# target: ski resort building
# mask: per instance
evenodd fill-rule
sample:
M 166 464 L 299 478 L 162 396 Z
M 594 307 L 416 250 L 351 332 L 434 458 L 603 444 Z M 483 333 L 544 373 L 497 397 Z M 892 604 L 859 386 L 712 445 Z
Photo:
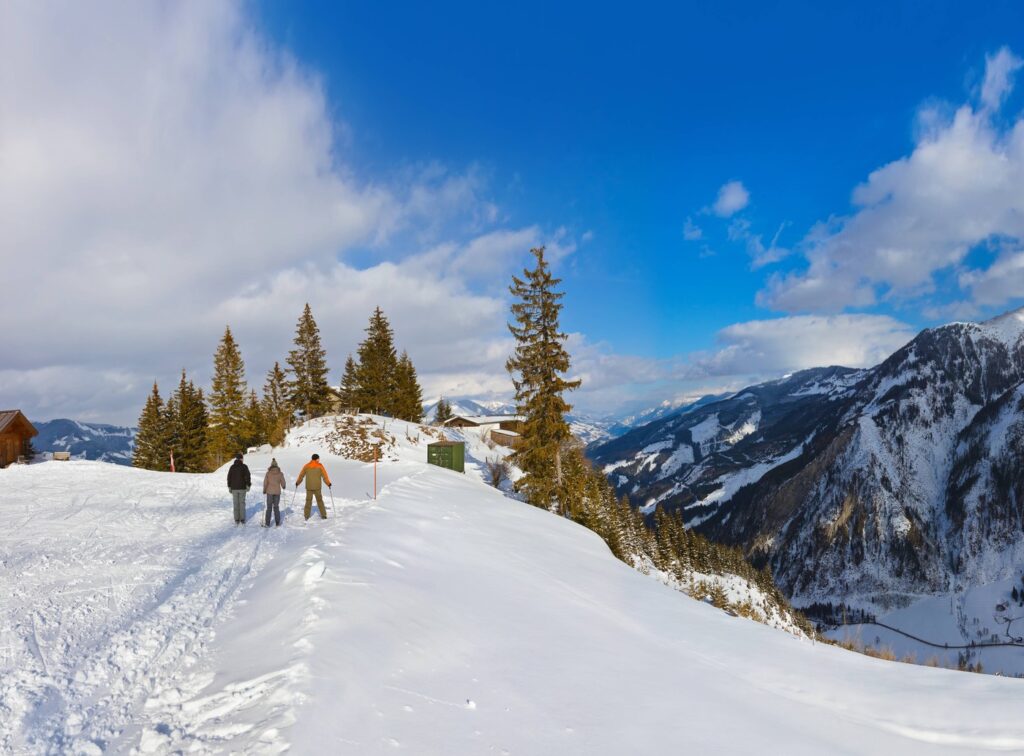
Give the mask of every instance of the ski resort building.
M 519 415 L 493 415 L 489 416 L 477 415 L 457 415 L 445 423 L 446 427 L 474 429 L 484 438 L 489 438 L 497 444 L 511 448 L 516 448 L 520 442 L 523 420 Z
M 0 468 L 3 468 L 28 456 L 30 440 L 39 433 L 20 410 L 8 410 L 0 412 Z

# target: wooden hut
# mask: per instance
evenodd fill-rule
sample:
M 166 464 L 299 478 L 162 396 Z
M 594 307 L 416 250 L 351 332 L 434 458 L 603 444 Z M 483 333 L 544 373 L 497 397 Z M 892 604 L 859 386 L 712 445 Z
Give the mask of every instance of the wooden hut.
M 483 431 L 501 430 L 516 433 L 521 433 L 523 422 L 521 417 L 514 415 L 496 415 L 490 416 L 468 415 L 459 415 L 452 418 L 444 424 L 448 427 L 471 428 L 477 428 Z
M 491 416 L 469 415 L 460 415 L 452 418 L 445 423 L 445 427 L 453 427 L 465 429 L 474 429 L 483 438 L 488 438 L 495 443 L 510 448 L 518 448 L 521 444 L 521 434 L 523 427 L 523 419 L 516 415 L 495 415 Z
M 30 440 L 39 433 L 20 410 L 0 411 L 0 468 L 5 467 L 28 455 Z

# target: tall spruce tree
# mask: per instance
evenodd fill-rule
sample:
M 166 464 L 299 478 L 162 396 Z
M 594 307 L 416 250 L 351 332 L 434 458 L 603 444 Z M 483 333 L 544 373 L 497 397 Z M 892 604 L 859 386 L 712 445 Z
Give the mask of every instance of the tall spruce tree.
M 422 392 L 415 368 L 407 353 L 403 350 L 396 367 L 396 392 L 394 410 L 394 416 L 400 419 L 417 423 L 421 422 L 423 417 L 423 409 Z
M 344 371 L 340 384 L 339 395 L 340 402 L 342 410 L 358 410 L 358 366 L 350 353 L 346 360 Z
M 175 468 L 177 472 L 203 472 L 209 469 L 208 426 L 209 422 L 202 390 L 197 388 L 187 377 L 183 369 L 179 384 L 172 397 L 168 400 L 166 414 L 169 427 L 169 449 L 174 452 Z
M 581 385 L 579 380 L 567 380 L 563 377 L 570 367 L 570 358 L 564 344 L 567 337 L 560 329 L 559 321 L 563 294 L 555 289 L 561 281 L 553 276 L 544 255 L 544 246 L 530 250 L 536 259 L 536 268 L 523 271 L 523 278 L 514 276 L 510 291 L 515 300 L 511 308 L 513 322 L 508 327 L 515 340 L 515 350 L 505 365 L 514 383 L 517 412 L 524 418 L 521 445 L 514 453 L 514 461 L 525 473 L 516 484 L 517 490 L 524 492 L 528 501 L 537 506 L 548 508 L 557 505 L 562 478 L 562 447 L 573 437 L 564 415 L 572 408 L 564 399 L 564 393 Z
M 448 420 L 452 419 L 453 415 L 451 405 L 442 395 L 439 399 L 435 408 L 434 419 L 434 424 L 440 426 L 445 424 Z
M 228 326 L 216 351 L 214 359 L 214 371 L 209 399 L 210 411 L 209 415 L 210 423 L 209 445 L 213 466 L 218 467 L 237 453 L 244 450 L 247 401 L 244 366 L 240 352 Z
M 158 386 L 155 381 L 139 418 L 132 463 L 134 467 L 152 470 L 167 470 L 169 466 L 167 451 L 168 430 L 164 404 L 159 392 Z
M 290 400 L 294 408 L 302 413 L 305 419 L 322 416 L 330 411 L 330 401 L 326 353 L 322 346 L 319 329 L 313 317 L 310 305 L 306 303 L 303 313 L 300 317 L 296 327 L 295 349 L 291 350 L 287 360 L 292 378 L 290 384 Z
M 264 385 L 262 402 L 264 415 L 266 419 L 267 442 L 276 447 L 283 443 L 287 431 L 290 427 L 293 413 L 288 396 L 287 376 L 276 361 L 273 368 L 269 371 Z
M 243 436 L 244 448 L 259 446 L 267 443 L 267 420 L 264 410 L 264 406 L 260 401 L 255 390 L 251 390 L 246 408 Z
M 391 327 L 379 305 L 370 318 L 368 326 L 365 330 L 367 336 L 358 348 L 358 364 L 356 370 L 356 388 L 355 395 L 356 405 L 362 411 L 378 414 L 394 415 L 396 410 L 398 361 Z

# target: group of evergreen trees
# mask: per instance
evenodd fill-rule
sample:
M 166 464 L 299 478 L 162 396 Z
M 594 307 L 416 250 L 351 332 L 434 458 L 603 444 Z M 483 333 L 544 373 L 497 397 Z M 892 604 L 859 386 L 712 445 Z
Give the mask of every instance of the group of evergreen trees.
M 155 383 L 140 418 L 133 457 L 133 465 L 147 469 L 166 471 L 171 469 L 172 457 L 175 470 L 182 472 L 201 472 L 209 468 L 209 417 L 202 389 L 196 388 L 183 370 L 179 385 L 168 400 L 164 402 Z
M 716 543 L 686 527 L 679 513 L 670 514 L 659 508 L 650 519 L 631 506 L 627 497 L 618 498 L 603 473 L 594 469 L 578 446 L 566 451 L 563 466 L 563 482 L 560 490 L 561 508 L 566 516 L 600 535 L 617 558 L 634 567 L 647 566 L 672 576 L 679 585 L 693 584 L 694 575 L 737 575 L 757 588 L 780 614 L 786 613 L 803 630 L 813 636 L 814 630 L 810 622 L 792 607 L 776 585 L 769 570 L 754 568 L 740 549 Z M 711 586 L 707 596 L 725 609 L 727 605 L 722 588 Z
M 422 418 L 422 392 L 415 369 L 406 351 L 398 355 L 394 342 L 394 334 L 388 321 L 381 308 L 377 306 L 365 331 L 367 335 L 357 348 L 358 360 L 349 355 L 347 359 L 339 393 L 342 407 L 353 410 L 389 416 L 412 422 L 420 422 Z
M 280 445 L 296 417 L 313 418 L 329 413 L 336 398 L 329 384 L 327 362 L 318 327 L 307 302 L 297 324 L 294 346 L 286 358 L 287 370 L 277 361 L 266 376 L 261 397 L 247 385 L 244 360 L 230 328 L 226 328 L 214 356 L 214 368 L 210 391 L 207 397 L 182 373 L 181 383 L 165 403 L 156 382 L 140 416 L 133 465 L 148 469 L 169 471 L 173 454 L 175 471 L 199 472 L 217 468 L 239 451 L 266 443 Z M 422 394 L 414 367 L 406 352 L 396 355 L 391 327 L 379 306 L 371 318 L 366 340 L 359 346 L 359 364 L 349 357 L 341 391 L 343 407 L 382 413 L 416 422 L 422 418 Z

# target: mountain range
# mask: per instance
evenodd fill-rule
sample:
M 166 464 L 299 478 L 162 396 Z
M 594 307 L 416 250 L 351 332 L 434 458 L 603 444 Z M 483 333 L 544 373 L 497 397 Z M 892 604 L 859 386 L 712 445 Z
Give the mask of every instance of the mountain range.
M 876 367 L 862 370 L 830 367 L 802 371 L 650 423 L 591 448 L 591 454 L 619 491 L 649 513 L 658 507 L 681 514 L 687 524 L 715 540 L 743 547 L 756 563 L 769 564 L 780 586 L 798 603 L 835 600 L 895 607 L 923 594 L 937 594 L 1015 576 L 1024 560 L 1024 482 L 1019 474 L 1024 462 L 1024 309 L 981 323 L 955 323 L 924 331 Z
M 69 451 L 74 458 L 94 460 L 127 465 L 131 464 L 136 428 L 92 423 L 85 423 L 67 419 L 56 419 L 48 421 L 33 423 L 40 434 L 33 439 L 33 445 L 37 452 L 44 453 L 56 451 Z
M 597 416 L 584 413 L 570 413 L 567 417 L 573 434 L 585 444 L 590 446 L 621 436 L 636 427 L 667 417 L 674 416 L 723 397 L 725 395 L 708 395 L 695 400 L 687 399 L 666 400 L 655 406 L 635 412 Z M 469 397 L 447 397 L 454 415 L 479 415 L 516 414 L 515 404 L 500 400 L 479 400 Z M 437 401 L 424 404 L 424 422 L 432 423 L 436 415 Z

